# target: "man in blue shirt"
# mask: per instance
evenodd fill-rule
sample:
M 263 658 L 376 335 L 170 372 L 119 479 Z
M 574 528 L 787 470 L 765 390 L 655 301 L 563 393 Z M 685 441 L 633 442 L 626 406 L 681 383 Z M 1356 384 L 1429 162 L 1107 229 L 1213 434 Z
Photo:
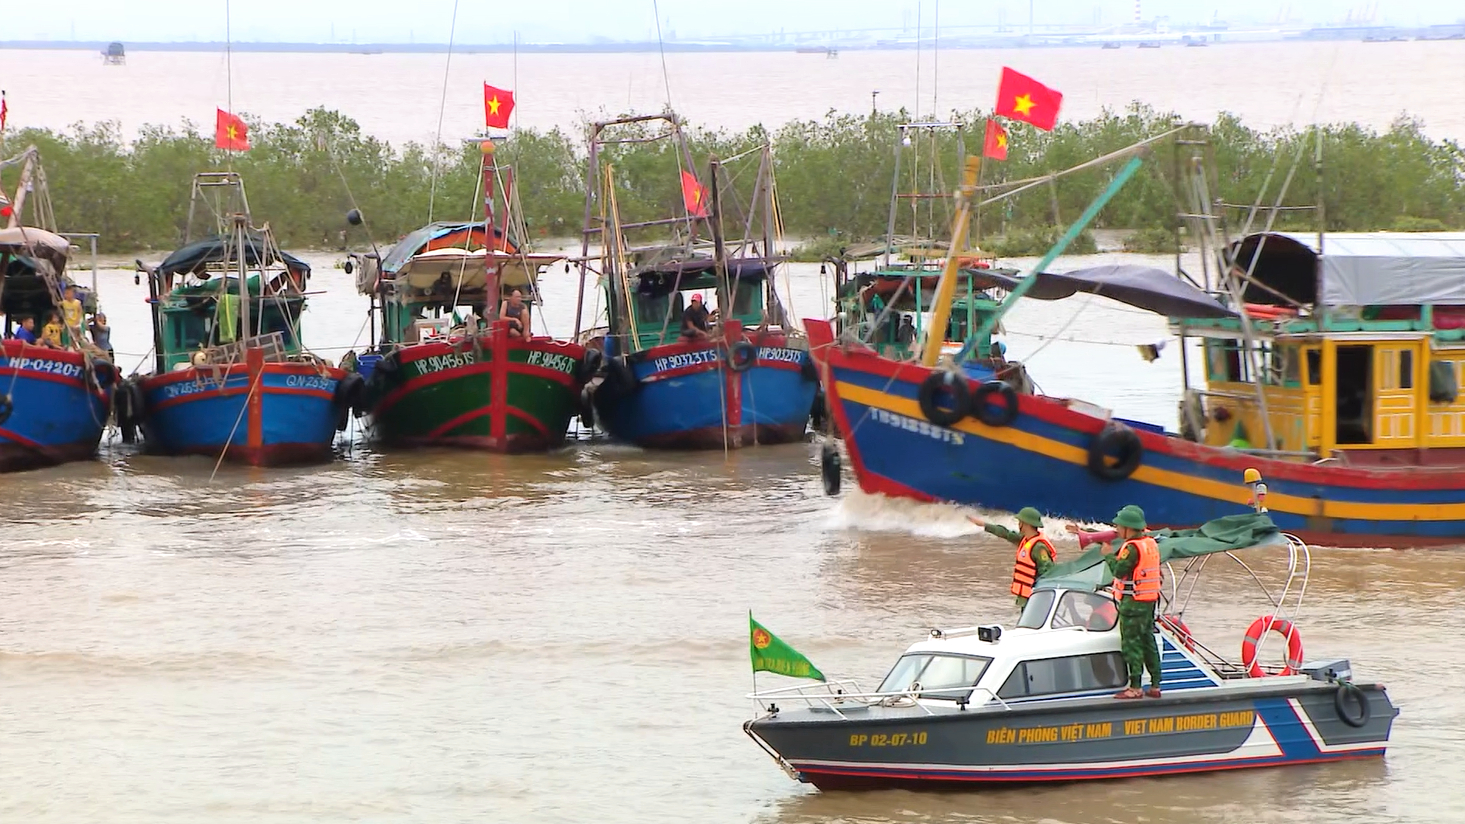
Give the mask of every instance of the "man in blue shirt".
M 29 315 L 20 319 L 19 324 L 12 335 L 13 338 L 29 344 L 34 344 L 38 341 L 34 331 L 35 319 Z

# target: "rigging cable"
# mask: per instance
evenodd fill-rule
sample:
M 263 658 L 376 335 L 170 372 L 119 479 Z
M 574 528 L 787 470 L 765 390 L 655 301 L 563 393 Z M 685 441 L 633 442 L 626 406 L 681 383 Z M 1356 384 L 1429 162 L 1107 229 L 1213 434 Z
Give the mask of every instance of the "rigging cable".
M 459 1 L 455 0 L 451 18 L 446 60 L 445 59 L 444 77 L 437 131 L 433 148 L 433 167 L 430 188 L 428 223 L 432 223 L 435 203 L 435 195 L 441 162 L 442 143 L 441 145 L 442 126 L 448 90 L 449 78 Z

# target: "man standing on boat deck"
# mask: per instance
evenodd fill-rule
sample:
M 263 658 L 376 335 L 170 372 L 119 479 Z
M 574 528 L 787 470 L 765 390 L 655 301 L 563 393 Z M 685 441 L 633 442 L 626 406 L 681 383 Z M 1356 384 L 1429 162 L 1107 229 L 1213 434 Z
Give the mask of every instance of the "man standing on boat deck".
M 1161 589 L 1161 574 L 1158 545 L 1155 539 L 1144 534 L 1147 528 L 1143 510 L 1136 505 L 1127 505 L 1118 512 L 1113 522 L 1118 535 L 1119 548 L 1111 555 L 1109 551 L 1113 545 L 1106 545 L 1102 551 L 1104 561 L 1114 579 L 1115 590 L 1120 599 L 1118 608 L 1121 634 L 1121 651 L 1128 670 L 1129 686 L 1113 697 L 1121 699 L 1156 698 L 1161 696 L 1161 663 L 1155 636 L 1155 612 Z M 1149 671 L 1151 685 L 1148 690 L 1140 691 L 1144 669 Z
M 1010 590 L 1020 611 L 1025 607 L 1036 581 L 1052 567 L 1056 560 L 1056 552 L 1051 542 L 1042 532 L 1042 521 L 1040 513 L 1034 507 L 1025 507 L 1017 513 L 1018 531 L 1014 532 L 999 524 L 989 524 L 977 517 L 968 516 L 968 520 L 988 533 L 1017 545 L 1017 551 Z

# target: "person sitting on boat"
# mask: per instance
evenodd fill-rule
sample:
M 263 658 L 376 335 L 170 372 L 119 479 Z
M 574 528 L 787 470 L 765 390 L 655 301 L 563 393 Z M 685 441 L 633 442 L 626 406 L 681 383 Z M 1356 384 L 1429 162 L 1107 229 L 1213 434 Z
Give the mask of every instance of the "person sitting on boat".
M 105 313 L 97 313 L 93 318 L 87 328 L 91 336 L 94 346 L 104 354 L 108 360 L 115 360 L 114 353 L 110 343 L 110 330 Z
M 690 340 L 702 340 L 709 338 L 709 322 L 710 314 L 704 305 L 700 294 L 694 293 L 691 297 L 690 302 L 682 313 L 681 336 Z
M 79 343 L 83 324 L 83 304 L 76 296 L 75 286 L 68 285 L 64 291 L 61 305 L 64 339 L 70 343 L 74 335 Z
M 63 328 L 58 315 L 55 311 L 49 311 L 46 316 L 46 321 L 39 339 L 40 344 L 49 348 L 64 349 L 63 336 Z
M 1269 513 L 1265 503 L 1267 488 L 1258 469 L 1248 467 L 1244 472 L 1244 483 L 1250 487 L 1250 496 L 1248 503 L 1257 514 Z
M 897 329 L 896 342 L 902 345 L 908 345 L 914 343 L 916 338 L 916 332 L 911 315 L 907 314 L 902 317 L 899 328 Z
M 518 289 L 514 289 L 509 298 L 502 303 L 500 316 L 508 320 L 509 326 L 508 335 L 512 338 L 528 339 L 532 334 L 530 327 L 530 308 L 524 303 L 522 292 Z
M 35 327 L 35 321 L 34 317 L 29 315 L 20 317 L 14 331 L 10 337 L 28 344 L 33 344 L 37 343 L 37 336 L 34 331 Z
M 1056 560 L 1056 552 L 1052 543 L 1042 532 L 1042 521 L 1040 513 L 1034 507 L 1025 507 L 1017 513 L 1018 531 L 1014 532 L 999 524 L 990 524 L 974 516 L 968 516 L 968 520 L 988 533 L 1017 545 L 1017 550 L 1010 591 L 1015 597 L 1019 611 L 1025 607 L 1036 581 L 1052 567 Z
M 1113 697 L 1121 699 L 1157 698 L 1161 696 L 1161 662 L 1155 639 L 1155 611 L 1161 590 L 1161 570 L 1158 544 L 1154 538 L 1145 534 L 1147 527 L 1143 510 L 1136 505 L 1127 505 L 1118 512 L 1113 521 L 1121 545 L 1111 554 L 1112 543 L 1102 550 L 1104 561 L 1115 581 L 1115 591 L 1118 596 L 1122 654 L 1128 667 L 1129 685 Z M 1150 688 L 1144 691 L 1140 689 L 1145 668 L 1150 672 Z

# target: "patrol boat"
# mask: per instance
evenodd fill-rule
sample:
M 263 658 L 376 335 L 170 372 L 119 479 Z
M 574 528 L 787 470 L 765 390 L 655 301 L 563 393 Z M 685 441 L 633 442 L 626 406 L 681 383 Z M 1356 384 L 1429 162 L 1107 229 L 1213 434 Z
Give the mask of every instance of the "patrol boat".
M 895 787 L 945 788 L 1016 782 L 1054 782 L 1185 773 L 1382 757 L 1396 711 L 1382 685 L 1354 681 L 1350 662 L 1339 658 L 1304 662 L 1301 637 L 1292 622 L 1305 590 L 1310 551 L 1298 538 L 1276 532 L 1264 515 L 1239 515 L 1159 540 L 1162 563 L 1186 562 L 1178 577 L 1167 568 L 1168 604 L 1156 626 L 1162 661 L 1162 697 L 1115 701 L 1111 694 L 1128 683 L 1114 601 L 1102 588 L 1110 582 L 1097 548 L 1051 570 L 1035 590 L 1014 629 L 994 625 L 936 630 L 904 651 L 876 691 L 866 692 L 851 680 L 753 693 L 762 713 L 744 725 L 745 732 L 795 779 L 825 790 Z M 1240 662 L 1231 662 L 1202 645 L 1186 628 L 1182 615 L 1209 555 L 1223 553 L 1253 572 L 1233 551 L 1249 544 L 1287 552 L 1289 574 L 1272 615 L 1258 618 L 1247 632 Z M 1268 668 L 1259 661 L 1271 631 L 1287 639 L 1286 665 Z

